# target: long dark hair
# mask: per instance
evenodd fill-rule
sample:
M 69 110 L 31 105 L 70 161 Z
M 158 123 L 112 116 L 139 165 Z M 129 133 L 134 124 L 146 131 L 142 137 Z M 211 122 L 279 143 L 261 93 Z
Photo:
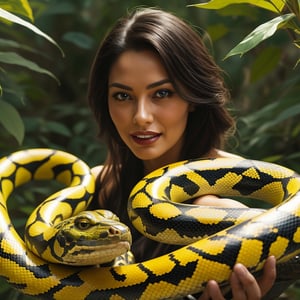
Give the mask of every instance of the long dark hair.
M 126 220 L 126 202 L 130 191 L 135 183 L 144 175 L 142 162 L 134 156 L 121 139 L 111 119 L 108 108 L 108 78 L 112 65 L 125 50 L 151 50 L 157 53 L 160 57 L 177 93 L 185 100 L 194 104 L 194 111 L 189 114 L 185 136 L 184 150 L 182 149 L 181 159 L 197 158 L 203 156 L 213 148 L 221 148 L 226 134 L 234 123 L 225 106 L 228 99 L 228 92 L 224 84 L 221 71 L 208 52 L 198 33 L 182 20 L 170 13 L 155 9 L 146 8 L 136 10 L 126 17 L 119 20 L 110 31 L 104 39 L 98 50 L 91 70 L 88 97 L 91 108 L 94 113 L 100 129 L 99 136 L 107 143 L 108 154 L 101 177 L 102 186 L 99 199 L 100 205 L 113 210 L 124 215 Z

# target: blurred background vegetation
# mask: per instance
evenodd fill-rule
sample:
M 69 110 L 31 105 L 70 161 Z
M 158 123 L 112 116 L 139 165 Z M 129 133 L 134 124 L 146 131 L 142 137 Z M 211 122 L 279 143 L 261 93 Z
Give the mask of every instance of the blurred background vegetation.
M 0 7 L 30 23 L 53 39 L 57 44 L 48 40 L 24 26 L 1 19 L 0 34 L 0 153 L 1 157 L 17 150 L 35 147 L 46 147 L 62 149 L 77 155 L 92 166 L 103 162 L 105 155 L 105 148 L 97 139 L 97 132 L 94 120 L 86 101 L 89 69 L 99 43 L 106 32 L 116 19 L 134 7 L 139 6 L 160 7 L 170 11 L 187 20 L 201 33 L 213 56 L 224 71 L 225 78 L 232 94 L 232 101 L 230 108 L 237 121 L 237 132 L 228 145 L 228 150 L 252 159 L 264 160 L 279 163 L 300 172 L 300 105 L 299 101 L 300 89 L 300 65 L 296 67 L 300 51 L 293 43 L 296 34 L 290 30 L 281 30 L 241 57 L 233 56 L 224 59 L 227 53 L 249 33 L 261 24 L 275 17 L 274 12 L 247 5 L 236 5 L 217 10 L 205 10 L 189 6 L 202 1 L 174 0 L 170 1 L 74 0 L 28 0 L 30 10 L 24 5 L 27 1 L 0 1 Z M 15 194 L 13 201 L 8 202 L 14 224 L 21 229 L 28 214 L 36 203 L 49 194 L 49 187 L 33 186 Z M 0 280 L 0 296 L 4 299 L 32 299 L 19 293 Z M 299 299 L 298 289 L 290 289 L 289 299 Z M 299 5 L 298 0 L 292 2 Z

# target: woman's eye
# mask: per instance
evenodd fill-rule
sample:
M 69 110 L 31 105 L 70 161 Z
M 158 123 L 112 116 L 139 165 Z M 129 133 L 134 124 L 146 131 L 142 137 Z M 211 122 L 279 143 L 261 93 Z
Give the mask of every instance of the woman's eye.
M 116 100 L 122 101 L 130 99 L 130 95 L 124 92 L 120 92 L 113 94 L 113 98 Z
M 167 89 L 163 89 L 161 90 L 160 90 L 155 93 L 155 97 L 160 98 L 164 98 L 172 96 L 173 92 Z

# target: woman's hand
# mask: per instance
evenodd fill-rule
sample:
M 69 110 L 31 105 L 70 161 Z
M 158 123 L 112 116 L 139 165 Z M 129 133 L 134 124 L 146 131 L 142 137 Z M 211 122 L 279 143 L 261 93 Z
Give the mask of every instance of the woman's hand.
M 232 199 L 226 198 L 221 198 L 214 195 L 205 195 L 194 199 L 193 204 L 198 205 L 209 206 L 213 206 L 223 208 L 247 208 L 247 206 L 240 202 Z
M 230 277 L 230 284 L 232 292 L 232 299 L 237 300 L 257 300 L 262 298 L 272 287 L 275 281 L 276 277 L 276 262 L 274 256 L 270 256 L 266 261 L 263 270 L 263 274 L 260 278 L 256 280 L 254 276 L 241 264 L 236 264 Z M 217 283 L 213 280 L 208 282 L 208 283 L 204 291 L 199 300 L 225 300 L 225 299 Z

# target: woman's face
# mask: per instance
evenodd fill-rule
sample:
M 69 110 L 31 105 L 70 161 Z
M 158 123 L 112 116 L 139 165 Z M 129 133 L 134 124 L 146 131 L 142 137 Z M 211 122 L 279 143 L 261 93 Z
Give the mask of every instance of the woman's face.
M 108 93 L 108 100 L 109 112 L 113 122 L 121 138 L 135 156 L 144 161 L 145 169 L 147 173 L 166 164 L 174 162 L 178 160 L 184 140 L 184 134 L 190 109 L 189 103 L 183 100 L 176 92 L 166 71 L 157 54 L 151 51 L 140 51 L 128 50 L 122 54 L 113 65 L 109 74 Z

